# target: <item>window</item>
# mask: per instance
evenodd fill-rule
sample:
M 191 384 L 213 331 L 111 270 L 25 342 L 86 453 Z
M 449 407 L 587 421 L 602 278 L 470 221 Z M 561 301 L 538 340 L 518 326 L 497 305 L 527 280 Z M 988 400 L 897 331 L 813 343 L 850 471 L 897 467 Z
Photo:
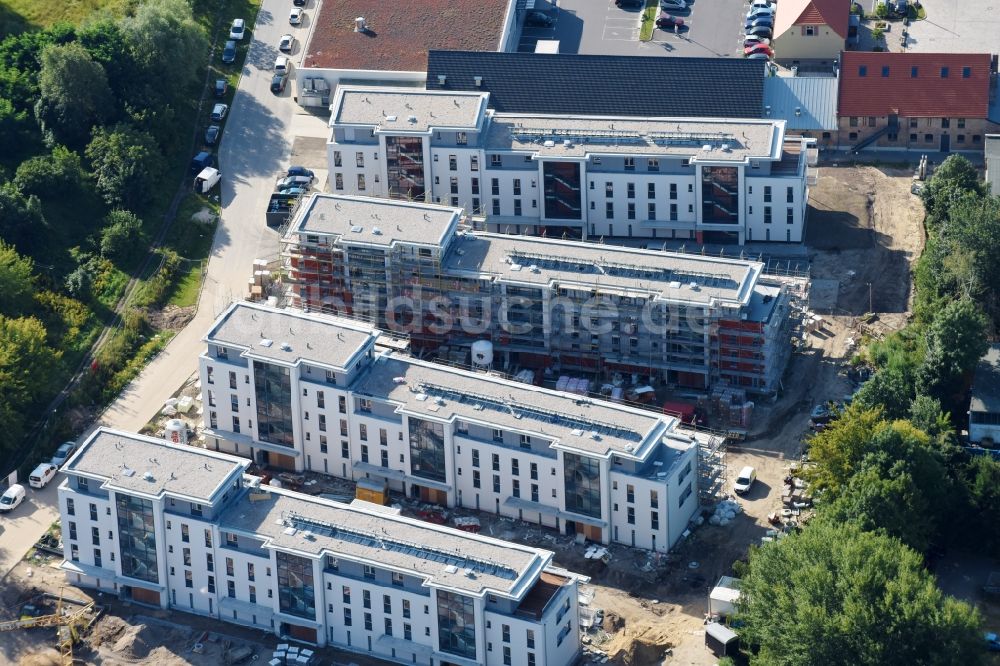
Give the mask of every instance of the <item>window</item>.
M 216 590 L 215 583 L 215 577 L 210 575 L 207 581 L 207 591 L 212 594 L 214 594 Z
M 383 595 L 383 612 L 386 614 L 392 614 L 391 598 L 389 595 Z
M 190 548 L 185 547 L 182 551 L 182 555 L 183 561 L 184 566 L 191 566 L 191 552 Z
M 786 224 L 794 224 L 794 209 L 790 207 L 786 209 Z
M 627 185 L 627 198 L 631 199 L 635 198 L 636 190 L 635 183 L 629 182 Z
M 472 194 L 476 195 L 480 194 L 479 185 L 479 177 L 473 177 L 471 183 L 471 188 Z
M 771 186 L 764 186 L 764 202 L 772 202 L 772 190 Z
M 368 437 L 367 436 L 367 424 L 359 424 L 359 436 L 361 441 L 367 441 Z
M 481 488 L 481 475 L 479 470 L 473 470 L 473 488 Z
M 493 154 L 490 156 L 491 160 L 491 166 L 498 167 L 502 166 L 502 157 L 498 154 Z
M 491 178 L 491 194 L 494 196 L 499 196 L 500 192 L 499 184 L 499 180 L 496 178 Z
M 334 151 L 334 167 L 342 167 L 342 156 L 340 151 Z
M 520 481 L 517 479 L 512 479 L 512 493 L 513 497 L 518 498 L 520 497 Z
M 449 171 L 457 171 L 457 155 L 449 155 Z
M 947 67 L 941 67 L 940 72 L 941 79 L 942 78 L 948 78 L 949 74 L 949 68 Z
M 658 159 L 654 158 L 647 158 L 647 170 L 653 172 L 659 171 L 659 163 Z
M 366 612 L 364 615 L 364 627 L 366 631 L 372 631 L 372 618 L 371 614 Z
M 917 141 L 919 136 L 915 133 L 910 133 L 909 135 L 909 139 L 912 143 L 912 141 Z
M 348 627 L 352 626 L 352 609 L 348 608 L 344 608 L 343 612 L 343 616 L 344 626 Z
M 365 176 L 364 174 L 357 174 L 357 188 L 359 191 L 363 191 L 366 189 Z
M 320 435 L 319 439 L 320 441 L 320 453 L 328 453 L 328 441 L 326 435 Z
M 493 198 L 491 204 L 492 210 L 492 214 L 497 216 L 501 215 L 501 208 L 499 199 Z
M 472 209 L 473 213 L 478 214 L 481 212 L 481 200 L 477 197 L 473 197 L 472 202 Z
M 919 67 L 914 66 L 912 67 L 911 68 L 911 78 L 918 78 L 919 71 Z
M 941 128 L 945 129 L 950 128 L 950 119 L 948 118 L 941 118 Z
M 501 493 L 500 476 L 498 475 L 493 475 L 493 492 L 497 493 Z
M 890 70 L 890 66 L 882 66 L 881 71 L 881 75 L 884 79 L 885 78 L 889 77 Z
M 503 431 L 500 429 L 494 429 L 492 432 L 492 437 L 493 441 L 499 442 L 503 443 Z M 498 466 L 495 466 L 494 469 L 498 469 Z M 494 458 L 496 459 L 496 454 L 494 454 Z M 498 463 L 495 464 L 498 465 Z
M 227 583 L 227 596 L 230 598 L 236 598 L 235 580 L 228 580 Z
M 683 506 L 688 497 L 692 494 L 692 484 L 689 483 L 679 497 L 678 506 Z
M 533 649 L 535 646 L 535 638 L 533 630 L 526 630 L 526 642 L 528 649 Z
M 183 542 L 188 543 L 190 540 L 189 529 L 187 524 L 181 524 L 181 536 Z
M 350 604 L 351 600 L 351 590 L 349 586 L 344 585 L 342 588 L 342 600 L 345 605 Z
M 363 606 L 366 610 L 371 608 L 371 594 L 369 590 L 363 590 Z
M 72 516 L 75 515 L 75 504 L 73 498 L 68 498 L 66 504 L 67 514 Z
M 659 513 L 654 510 L 651 514 L 651 529 L 655 530 L 659 530 Z
M 794 203 L 794 187 L 786 187 L 786 203 Z
M 518 177 L 513 180 L 513 194 L 516 196 L 520 196 L 522 192 L 521 191 L 521 181 Z
M 626 498 L 628 503 L 634 503 L 635 499 L 634 486 L 629 483 L 626 487 Z
M 71 521 L 69 524 L 69 539 L 74 542 L 77 538 L 77 528 L 76 523 Z
M 402 599 L 402 613 L 404 618 L 411 618 L 411 605 L 409 599 Z
M 206 553 L 206 569 L 209 573 L 214 571 L 214 557 L 212 553 Z
M 676 203 L 670 203 L 670 221 L 678 221 L 678 209 Z
M 965 142 L 965 135 L 963 134 L 958 134 L 956 137 L 957 143 L 961 144 Z
M 606 219 L 614 219 L 614 207 L 613 202 L 608 201 L 606 204 Z
M 857 117 L 852 117 L 854 116 L 850 117 L 849 122 L 850 127 L 858 127 L 859 125 L 859 118 Z
M 478 155 L 472 155 L 470 158 L 470 171 L 479 171 L 478 159 Z
M 867 75 L 867 66 L 863 65 L 862 64 L 859 68 L 858 73 L 859 77 L 866 77 Z
M 404 640 L 412 640 L 412 629 L 410 623 L 404 623 L 404 630 L 403 634 Z
M 964 118 L 960 118 L 956 119 L 957 124 L 957 128 L 962 129 L 966 128 L 966 119 Z
M 500 470 L 500 458 L 498 454 L 492 454 L 492 468 L 495 472 Z
M 93 503 L 89 503 L 89 513 L 91 522 L 97 520 L 97 506 Z
M 356 167 L 360 168 L 364 167 L 364 152 L 356 152 Z
M 635 171 L 635 157 L 624 157 L 624 169 L 627 171 Z
M 375 570 L 373 566 L 369 565 L 364 565 L 363 574 L 365 579 L 375 579 Z
M 234 533 L 225 533 L 226 546 L 232 548 L 238 548 L 238 535 Z
M 392 622 L 390 618 L 384 618 L 384 632 L 386 636 L 392 636 Z
M 932 143 L 934 139 L 933 134 L 927 133 L 924 136 L 924 141 L 928 143 Z
M 647 198 L 651 199 L 655 198 L 655 194 L 656 190 L 655 183 L 651 182 L 647 186 Z
M 228 557 L 225 559 L 226 567 L 226 576 L 234 576 L 234 563 L 232 558 Z
M 367 445 L 361 445 L 361 456 L 362 462 L 369 463 L 369 451 Z
M 255 581 L 255 568 L 253 562 L 247 562 L 247 573 L 249 581 Z
M 335 189 L 339 191 L 344 189 L 344 182 L 342 173 L 337 172 L 335 175 Z
M 772 224 L 772 210 L 770 206 L 764 206 L 764 224 Z
M 522 216 L 522 203 L 521 199 L 514 199 L 514 216 Z
M 509 666 L 512 664 L 511 657 L 511 650 L 510 646 L 503 646 L 503 663 L 505 666 Z
M 77 544 L 71 544 L 71 560 L 75 562 L 79 562 L 79 548 Z
M 403 574 L 396 572 L 392 572 L 392 585 L 401 587 L 404 585 L 404 581 Z

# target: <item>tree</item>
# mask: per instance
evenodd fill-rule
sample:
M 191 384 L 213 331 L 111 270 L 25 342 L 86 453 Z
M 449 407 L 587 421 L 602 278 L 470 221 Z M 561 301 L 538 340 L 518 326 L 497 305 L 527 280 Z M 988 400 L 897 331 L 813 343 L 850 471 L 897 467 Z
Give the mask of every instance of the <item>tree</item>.
M 60 352 L 49 347 L 47 343 L 47 333 L 41 322 L 33 317 L 12 318 L 0 315 L 0 401 L 12 406 L 19 412 L 27 411 L 39 397 L 48 391 L 48 384 L 61 356 Z
M 954 429 L 947 413 L 943 410 L 939 400 L 925 395 L 918 395 L 910 405 L 909 420 L 913 425 L 933 438 L 944 440 L 950 440 L 954 434 Z
M 907 415 L 910 404 L 914 397 L 914 385 L 912 373 L 901 367 L 887 367 L 876 372 L 874 376 L 859 389 L 854 399 L 860 406 L 868 409 L 881 408 L 887 418 L 901 418 Z
M 0 97 L 0 145 L 10 146 L 19 140 L 19 136 L 26 128 L 28 115 L 26 111 L 16 109 L 10 100 Z
M 194 20 L 190 4 L 185 0 L 148 0 L 139 5 L 134 16 L 125 18 L 121 24 L 123 33 L 150 82 L 155 81 L 156 87 L 168 92 L 178 99 L 185 99 L 188 87 L 197 81 L 200 56 L 208 51 L 208 42 L 203 29 Z
M 742 582 L 738 613 L 743 640 L 760 650 L 750 661 L 760 666 L 865 666 L 983 664 L 979 614 L 965 603 L 943 594 L 923 566 L 922 557 L 895 539 L 859 529 L 856 525 L 819 521 L 799 533 L 751 550 L 748 564 L 740 567 Z
M 81 264 L 68 275 L 65 284 L 66 290 L 72 297 L 82 301 L 87 301 L 91 298 L 93 282 L 90 270 L 88 264 Z
M 148 133 L 137 130 L 125 124 L 120 124 L 110 128 L 97 128 L 94 132 L 94 137 L 85 150 L 86 157 L 90 160 L 98 189 L 108 204 L 133 209 L 149 200 L 160 176 L 165 169 L 164 160 L 154 140 Z
M 850 479 L 840 496 L 831 504 L 821 510 L 822 517 L 837 524 L 851 522 L 866 531 L 875 531 L 900 540 L 907 545 L 920 552 L 926 551 L 936 531 L 935 513 L 928 504 L 926 497 L 904 465 L 900 460 L 884 477 L 876 465 L 864 467 Z
M 20 192 L 26 195 L 32 194 L 42 196 L 55 192 L 63 192 L 79 187 L 84 177 L 80 156 L 75 152 L 63 146 L 55 146 L 50 154 L 30 157 L 19 165 L 13 182 Z
M 964 194 L 969 193 L 977 195 L 982 195 L 982 188 L 980 184 L 978 170 L 967 158 L 954 154 L 947 157 L 935 171 L 921 192 L 921 196 L 928 214 L 934 223 L 939 223 L 948 219 L 948 210 L 952 203 Z
M 15 316 L 25 313 L 31 306 L 35 284 L 34 265 L 30 258 L 21 257 L 13 247 L 0 240 L 0 315 Z
M 836 494 L 855 472 L 862 459 L 869 449 L 869 444 L 875 430 L 885 425 L 880 409 L 871 409 L 863 407 L 856 400 L 847 408 L 822 431 L 813 436 L 810 442 L 809 457 L 815 463 L 805 471 L 815 491 L 829 491 Z
M 134 259 L 145 244 L 141 220 L 132 211 L 120 210 L 114 210 L 106 217 L 106 225 L 101 233 L 100 250 L 103 257 L 127 263 Z
M 986 339 L 987 320 L 975 303 L 968 299 L 949 302 L 936 317 L 927 332 L 927 352 L 923 363 L 917 372 L 916 383 L 917 392 L 937 398 L 951 410 L 958 409 L 957 398 L 963 387 L 964 376 L 973 370 L 989 345 Z
M 0 238 L 15 246 L 20 253 L 37 257 L 46 247 L 47 222 L 42 214 L 40 200 L 34 195 L 26 197 L 11 183 L 0 185 Z
M 973 458 L 966 470 L 966 486 L 969 497 L 969 508 L 967 514 L 977 525 L 968 525 L 971 534 L 975 534 L 973 541 L 978 542 L 977 546 L 986 550 L 994 556 L 1000 556 L 1000 532 L 995 528 L 1000 522 L 1000 460 L 982 454 Z M 974 529 L 978 525 L 986 529 Z
M 35 108 L 35 115 L 41 125 L 47 141 L 58 142 L 74 147 L 82 147 L 88 139 L 91 128 L 104 122 L 112 108 L 112 97 L 106 74 L 100 63 L 95 62 L 85 48 L 77 42 L 63 45 L 49 45 L 41 53 L 42 66 L 39 75 L 39 98 Z

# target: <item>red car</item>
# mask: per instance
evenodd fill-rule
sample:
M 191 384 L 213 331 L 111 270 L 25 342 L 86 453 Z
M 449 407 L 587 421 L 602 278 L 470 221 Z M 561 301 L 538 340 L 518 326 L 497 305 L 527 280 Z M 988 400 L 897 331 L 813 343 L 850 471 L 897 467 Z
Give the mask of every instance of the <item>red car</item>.
M 662 29 L 671 30 L 677 28 L 682 28 L 684 25 L 684 20 L 681 18 L 672 16 L 662 12 L 656 20 L 656 27 Z
M 749 56 L 757 54 L 763 54 L 773 58 L 773 50 L 767 44 L 759 43 L 752 46 L 746 47 L 744 50 L 744 55 Z

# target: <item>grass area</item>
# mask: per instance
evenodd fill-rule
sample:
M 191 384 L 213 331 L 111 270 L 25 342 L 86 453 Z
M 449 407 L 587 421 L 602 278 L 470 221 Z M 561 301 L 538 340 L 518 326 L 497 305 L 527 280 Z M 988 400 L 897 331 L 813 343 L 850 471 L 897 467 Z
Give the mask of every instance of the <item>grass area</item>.
M 44 2 L 40 0 L 0 0 L 0 35 L 19 33 L 29 29 L 46 28 L 60 22 L 66 22 L 77 25 L 98 14 L 107 13 L 117 17 L 125 14 L 136 4 L 136 0 L 60 0 L 56 2 Z
M 639 37 L 640 41 L 650 41 L 656 28 L 655 22 L 659 12 L 659 5 L 657 0 L 646 0 L 646 5 L 642 15 L 642 23 Z
M 182 260 L 178 267 L 174 286 L 167 298 L 167 303 L 181 307 L 196 305 L 205 265 L 211 249 L 220 209 L 219 204 L 193 193 L 187 196 L 179 207 L 177 217 L 165 241 L 165 246 L 178 254 Z M 210 221 L 205 221 L 205 217 L 210 217 Z

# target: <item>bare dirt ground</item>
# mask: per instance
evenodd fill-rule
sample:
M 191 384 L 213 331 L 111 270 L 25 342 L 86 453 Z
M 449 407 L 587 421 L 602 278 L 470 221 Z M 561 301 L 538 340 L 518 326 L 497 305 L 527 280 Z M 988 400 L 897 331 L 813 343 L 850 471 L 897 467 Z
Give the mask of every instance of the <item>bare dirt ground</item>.
M 803 336 L 785 371 L 783 394 L 774 402 L 757 405 L 750 437 L 729 451 L 727 489 L 742 465 L 755 466 L 759 479 L 750 493 L 739 500 L 744 512 L 727 526 L 702 525 L 669 555 L 655 557 L 646 552 L 616 545 L 609 548 L 611 562 L 607 565 L 584 558 L 584 547 L 553 531 L 479 513 L 483 533 L 554 550 L 557 565 L 592 577 L 582 594 L 594 596 L 588 608 L 604 610 L 603 626 L 585 635 L 586 663 L 609 663 L 642 666 L 657 664 L 709 665 L 717 662 L 704 646 L 704 622 L 709 591 L 721 575 L 731 574 L 733 562 L 745 555 L 747 547 L 767 533 L 766 515 L 780 508 L 780 489 L 790 463 L 798 460 L 812 405 L 849 394 L 853 388 L 844 371 L 860 316 L 872 310 L 877 316 L 876 327 L 889 332 L 905 324 L 910 302 L 910 266 L 923 249 L 922 205 L 910 192 L 910 171 L 866 166 L 821 167 L 818 182 L 811 193 L 807 240 L 812 265 L 813 299 L 810 307 L 825 318 L 822 330 Z M 261 655 L 274 646 L 274 637 L 182 613 L 162 613 L 125 605 L 103 598 L 110 608 L 77 651 L 88 663 L 168 665 L 189 663 L 220 664 L 225 640 L 254 644 Z M 54 629 L 36 629 L 0 640 L 0 665 L 20 663 L 41 665 L 51 663 Z M 24 562 L 14 571 L 0 590 L 3 609 L 10 609 L 35 586 L 58 594 L 63 576 L 41 562 Z M 351 497 L 352 489 L 320 475 L 308 475 L 303 492 Z M 216 640 L 206 639 L 203 654 L 192 653 L 193 644 L 207 632 Z M 197 395 L 196 379 L 192 378 L 178 395 Z M 184 417 L 195 426 L 200 404 Z M 345 661 L 374 664 L 352 654 Z M 419 508 L 403 501 L 404 513 Z M 76 596 L 85 596 L 85 591 L 67 587 Z M 159 421 L 148 427 L 153 432 L 163 425 Z M 335 655 L 323 663 L 340 662 Z

